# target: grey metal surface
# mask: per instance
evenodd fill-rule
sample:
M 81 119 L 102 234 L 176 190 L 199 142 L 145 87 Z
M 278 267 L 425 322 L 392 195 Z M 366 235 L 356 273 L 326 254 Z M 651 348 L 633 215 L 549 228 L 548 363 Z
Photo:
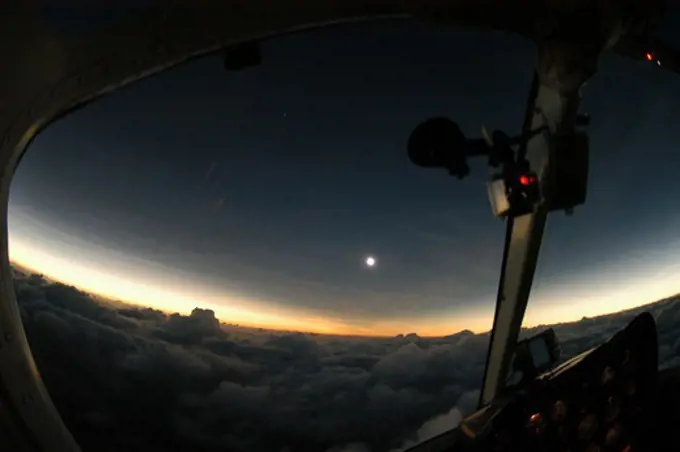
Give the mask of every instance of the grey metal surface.
M 533 213 L 516 218 L 508 223 L 506 245 L 502 267 L 492 336 L 480 403 L 485 404 L 493 400 L 502 388 L 510 366 L 512 356 L 528 302 L 536 266 L 538 261 L 541 242 L 548 215 L 546 205 L 541 203 Z M 543 185 L 551 184 L 550 165 L 551 144 L 552 134 L 573 125 L 574 118 L 564 115 L 569 108 L 576 108 L 580 101 L 579 90 L 562 95 L 549 87 L 540 85 L 533 107 L 534 112 L 530 125 L 533 130 L 547 125 L 549 129 L 530 140 L 527 147 L 527 157 L 533 170 L 537 172 Z

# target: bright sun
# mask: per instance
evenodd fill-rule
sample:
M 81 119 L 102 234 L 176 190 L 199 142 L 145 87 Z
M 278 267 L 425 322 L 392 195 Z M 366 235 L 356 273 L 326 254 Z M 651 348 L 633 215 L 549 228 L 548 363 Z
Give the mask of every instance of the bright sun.
M 365 264 L 369 267 L 374 267 L 377 263 L 376 259 L 372 256 L 368 256 L 365 260 Z

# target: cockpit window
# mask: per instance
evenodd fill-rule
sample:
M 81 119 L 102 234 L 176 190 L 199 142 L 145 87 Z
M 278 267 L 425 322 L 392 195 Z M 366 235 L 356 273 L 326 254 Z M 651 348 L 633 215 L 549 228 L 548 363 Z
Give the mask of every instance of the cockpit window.
M 243 64 L 211 55 L 134 84 L 69 115 L 41 133 L 22 160 L 12 185 L 10 208 L 10 252 L 16 273 L 16 289 L 29 339 L 42 376 L 60 412 L 84 450 L 281 451 L 399 450 L 452 428 L 477 404 L 492 322 L 504 226 L 491 215 L 484 186 L 486 171 L 482 163 L 463 184 L 444 172 L 414 167 L 405 150 L 410 131 L 431 116 L 453 116 L 467 133 L 478 134 L 483 124 L 508 129 L 520 128 L 534 55 L 532 45 L 521 38 L 483 31 L 426 27 L 409 21 L 340 26 L 274 38 L 261 43 L 253 64 L 252 47 L 241 52 Z

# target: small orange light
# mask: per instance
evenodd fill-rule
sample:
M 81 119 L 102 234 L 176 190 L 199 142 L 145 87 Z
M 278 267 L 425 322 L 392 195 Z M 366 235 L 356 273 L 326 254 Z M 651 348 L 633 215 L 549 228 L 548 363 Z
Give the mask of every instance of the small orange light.
M 534 413 L 529 417 L 529 421 L 527 427 L 531 429 L 532 433 L 536 435 L 542 435 L 545 431 L 545 423 L 541 414 L 539 413 Z
M 646 56 L 647 61 L 653 61 L 655 59 L 653 54 L 648 52 L 647 52 L 645 56 Z

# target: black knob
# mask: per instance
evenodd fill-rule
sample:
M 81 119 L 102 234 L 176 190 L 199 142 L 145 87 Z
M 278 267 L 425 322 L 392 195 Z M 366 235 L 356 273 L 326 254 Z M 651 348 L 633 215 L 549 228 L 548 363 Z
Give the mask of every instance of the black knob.
M 409 138 L 407 148 L 410 160 L 416 165 L 424 167 L 440 167 L 448 169 L 451 174 L 461 178 L 469 174 L 469 168 L 467 164 L 468 148 L 468 141 L 456 123 L 445 117 L 436 117 L 428 120 L 420 124 L 414 129 Z

